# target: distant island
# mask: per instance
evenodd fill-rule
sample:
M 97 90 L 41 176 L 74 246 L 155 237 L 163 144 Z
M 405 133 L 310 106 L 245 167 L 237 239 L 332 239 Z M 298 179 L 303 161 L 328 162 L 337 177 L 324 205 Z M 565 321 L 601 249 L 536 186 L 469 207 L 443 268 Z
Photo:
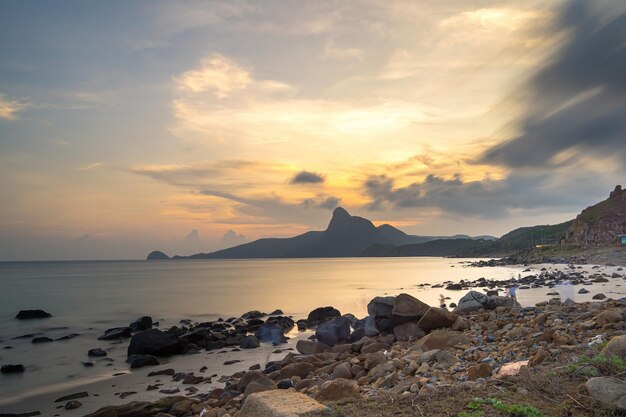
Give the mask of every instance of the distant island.
M 586 209 L 573 220 L 554 225 L 543 225 L 518 228 L 498 238 L 491 236 L 472 237 L 465 235 L 443 236 L 422 236 L 410 235 L 388 224 L 376 227 L 370 220 L 349 214 L 344 208 L 339 207 L 334 210 L 328 228 L 323 231 L 312 231 L 290 238 L 265 238 L 219 251 L 183 256 L 176 255 L 171 258 L 161 251 L 153 251 L 148 255 L 147 260 L 188 259 L 297 258 L 330 257 L 393 257 L 416 256 L 470 257 L 507 256 L 522 252 L 528 258 L 544 255 L 571 255 L 606 248 L 620 248 L 622 235 L 626 240 L 626 191 L 618 185 L 610 194 L 608 199 Z

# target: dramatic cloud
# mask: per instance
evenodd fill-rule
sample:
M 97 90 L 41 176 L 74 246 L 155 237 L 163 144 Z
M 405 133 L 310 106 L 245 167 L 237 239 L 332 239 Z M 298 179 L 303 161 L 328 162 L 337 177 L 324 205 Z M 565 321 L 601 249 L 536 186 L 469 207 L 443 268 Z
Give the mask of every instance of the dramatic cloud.
M 553 36 L 565 36 L 565 39 L 548 63 L 535 75 L 524 89 L 530 91 L 526 113 L 518 123 L 521 136 L 495 146 L 485 152 L 481 159 L 482 163 L 493 163 L 513 167 L 558 165 L 589 155 L 620 158 L 623 163 L 626 159 L 626 46 L 626 7 L 625 3 L 594 2 L 575 0 L 566 4 L 555 24 Z M 594 8 L 599 4 L 605 5 L 603 9 Z
M 326 196 L 319 196 L 316 198 L 307 198 L 302 202 L 302 206 L 307 209 L 310 208 L 319 208 L 323 209 L 332 210 L 339 206 L 340 202 L 341 202 L 341 198 L 336 197 L 332 196 L 324 197 Z
M 16 120 L 16 113 L 27 108 L 28 105 L 19 101 L 9 99 L 5 95 L 0 93 L 0 119 L 12 120 Z
M 323 174 L 318 173 L 306 171 L 301 171 L 291 178 L 290 183 L 293 184 L 317 184 L 322 183 L 326 180 Z
M 394 179 L 385 175 L 369 177 L 364 184 L 365 193 L 371 198 L 367 208 L 371 210 L 416 209 L 436 209 L 444 213 L 457 216 L 489 218 L 502 218 L 517 210 L 578 209 L 581 205 L 581 194 L 599 199 L 607 190 L 598 190 L 595 181 L 564 174 L 565 178 L 555 179 L 555 175 L 545 172 L 528 172 L 520 171 L 500 180 L 485 179 L 480 181 L 464 181 L 460 175 L 447 179 L 432 175 L 427 176 L 424 181 L 398 187 Z

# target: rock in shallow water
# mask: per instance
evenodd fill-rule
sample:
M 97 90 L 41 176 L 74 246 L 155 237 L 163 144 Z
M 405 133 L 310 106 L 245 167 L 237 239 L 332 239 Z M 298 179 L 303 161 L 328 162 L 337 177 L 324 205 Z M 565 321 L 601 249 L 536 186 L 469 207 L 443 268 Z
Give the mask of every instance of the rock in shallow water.
M 49 318 L 53 316 L 49 313 L 45 312 L 44 310 L 37 309 L 35 310 L 20 310 L 15 317 L 15 318 L 21 320 L 34 319 Z
M 127 350 L 127 356 L 147 354 L 145 355 L 166 356 L 181 353 L 182 347 L 177 338 L 169 334 L 156 329 L 150 329 L 133 335 Z
M 24 365 L 20 364 L 7 364 L 2 366 L 0 369 L 0 373 L 5 374 L 20 373 L 24 373 L 25 369 Z
M 348 340 L 350 336 L 350 321 L 344 317 L 336 317 L 320 324 L 317 328 L 315 333 L 317 340 L 326 345 L 331 347 Z
M 251 349 L 260 347 L 260 342 L 258 338 L 254 336 L 250 335 L 248 336 L 247 336 L 242 340 L 240 344 L 240 348 L 245 349 Z

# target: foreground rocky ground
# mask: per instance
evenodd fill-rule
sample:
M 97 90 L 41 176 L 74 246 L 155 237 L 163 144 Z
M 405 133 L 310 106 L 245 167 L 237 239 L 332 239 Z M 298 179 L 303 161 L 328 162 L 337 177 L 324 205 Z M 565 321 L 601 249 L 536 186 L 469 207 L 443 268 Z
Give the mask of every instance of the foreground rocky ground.
M 407 294 L 391 297 L 376 297 L 368 305 L 368 317 L 360 321 L 351 315 L 342 315 L 331 307 L 316 309 L 299 326 L 316 328 L 315 339 L 298 341 L 297 352 L 290 352 L 282 360 L 268 363 L 223 379 L 224 387 L 205 392 L 193 387 L 155 402 L 132 402 L 122 406 L 104 408 L 88 417 L 157 417 L 182 416 L 221 417 L 324 415 L 350 416 L 389 415 L 476 417 L 483 416 L 555 417 L 560 416 L 611 416 L 626 411 L 626 383 L 624 379 L 626 352 L 626 338 L 624 330 L 624 303 L 615 299 L 583 304 L 555 298 L 526 309 L 510 299 L 470 290 L 453 311 L 429 306 Z M 290 326 L 286 319 L 271 318 L 257 328 L 257 336 L 280 344 L 283 329 Z M 189 374 L 177 374 L 174 369 L 155 369 L 153 375 L 160 381 L 172 380 L 200 384 L 204 378 Z M 251 348 L 257 344 L 256 336 L 237 337 Z M 160 389 L 162 384 L 156 381 L 149 389 Z M 139 344 L 131 342 L 134 354 Z

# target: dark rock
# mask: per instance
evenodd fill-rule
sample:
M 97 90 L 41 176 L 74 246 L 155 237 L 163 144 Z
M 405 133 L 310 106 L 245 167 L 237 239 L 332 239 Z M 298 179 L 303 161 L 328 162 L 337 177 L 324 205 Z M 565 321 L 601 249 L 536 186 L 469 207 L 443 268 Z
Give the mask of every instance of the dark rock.
M 266 316 L 266 314 L 261 312 L 257 310 L 253 310 L 243 314 L 241 317 L 242 319 L 247 320 L 255 319 L 259 319 L 262 317 Z
M 459 300 L 458 306 L 454 309 L 454 313 L 459 313 L 464 314 L 482 309 L 489 310 L 493 310 L 498 307 L 521 307 L 519 303 L 511 298 L 496 296 L 488 296 L 482 293 L 475 291 L 470 291 Z
M 273 316 L 278 315 L 282 315 L 284 314 L 282 310 L 281 309 L 277 309 L 275 310 L 268 315 Z
M 88 397 L 89 395 L 87 392 L 83 391 L 84 392 L 80 392 L 64 396 L 59 398 L 54 401 L 55 403 L 78 399 Z
M 297 342 L 296 346 L 296 350 L 300 353 L 304 355 L 309 355 L 314 354 L 321 353 L 329 349 L 329 346 L 325 344 L 320 342 L 316 342 L 302 339 Z
M 94 366 L 94 362 L 90 361 L 82 361 L 83 366 L 88 367 L 92 367 Z
M 53 339 L 46 337 L 36 337 L 31 340 L 31 343 L 36 344 L 53 342 Z
M 24 365 L 20 364 L 7 364 L 2 366 L 0 369 L 0 373 L 5 374 L 18 373 L 22 373 L 26 370 L 25 369 Z
M 463 288 L 461 284 L 450 284 L 444 289 L 449 290 L 462 290 Z
M 156 371 L 153 371 L 148 374 L 149 377 L 153 376 L 157 376 L 162 375 L 172 376 L 175 374 L 175 370 L 171 368 L 169 368 L 165 369 Z
M 82 406 L 82 403 L 76 400 L 71 400 L 66 403 L 64 407 L 67 410 L 73 410 L 78 408 Z
M 288 389 L 293 387 L 293 383 L 291 380 L 287 379 L 286 380 L 282 380 L 278 382 L 277 387 L 279 389 Z
M 340 311 L 330 306 L 325 307 L 321 307 L 317 308 L 310 312 L 307 318 L 307 322 L 322 322 L 332 318 L 341 316 Z
M 279 324 L 273 323 L 266 323 L 257 329 L 254 335 L 260 342 L 267 343 L 271 343 L 274 345 L 282 344 L 287 342 L 287 339 L 285 338 L 283 328 Z
M 592 298 L 592 299 L 597 300 L 602 300 L 607 298 L 605 294 L 600 293 L 595 295 Z
M 251 349 L 260 347 L 260 342 L 258 338 L 254 336 L 250 335 L 248 336 L 247 336 L 241 341 L 240 346 L 243 349 Z
M 376 297 L 371 300 L 368 304 L 367 308 L 369 316 L 376 318 L 390 318 L 391 320 L 395 297 L 390 296 L 388 297 Z
M 578 294 L 586 294 L 590 292 L 590 291 L 584 288 L 581 288 L 578 292 Z
M 133 335 L 127 350 L 127 356 L 144 354 L 158 356 L 165 356 L 177 354 L 182 352 L 182 346 L 176 337 L 157 329 L 150 329 L 145 331 L 137 333 Z
M 21 320 L 32 319 L 36 319 L 49 318 L 53 316 L 51 314 L 39 309 L 35 309 L 37 310 L 20 310 L 15 317 L 15 318 Z
M 335 317 L 320 324 L 317 328 L 315 333 L 317 340 L 326 345 L 331 347 L 343 342 L 347 342 L 349 339 L 351 330 L 350 327 L 350 321 L 344 317 Z
M 100 348 L 93 348 L 88 351 L 88 356 L 93 357 L 102 357 L 107 356 L 107 352 Z
M 152 355 L 142 354 L 137 354 L 129 356 L 126 362 L 130 364 L 130 368 L 133 369 L 139 368 L 147 366 L 151 366 L 160 365 L 159 361 L 156 357 Z
M 272 316 L 274 317 L 269 317 L 266 322 L 267 323 L 277 324 L 280 325 L 284 332 L 288 332 L 292 330 L 294 328 L 295 324 L 294 320 L 289 317 L 283 316 Z
M 152 328 L 153 322 L 151 317 L 149 316 L 144 316 L 129 325 L 130 329 L 131 327 L 132 332 L 136 332 L 146 330 Z
M 116 328 L 107 329 L 104 334 L 97 339 L 101 340 L 115 340 L 123 338 L 127 338 L 131 337 L 132 329 L 129 327 L 120 327 Z

